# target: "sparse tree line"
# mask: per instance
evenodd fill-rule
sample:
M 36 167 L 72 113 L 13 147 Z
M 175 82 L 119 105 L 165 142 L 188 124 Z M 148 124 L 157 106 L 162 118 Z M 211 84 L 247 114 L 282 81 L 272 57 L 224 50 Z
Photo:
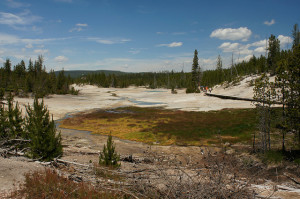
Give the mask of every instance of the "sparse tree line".
M 26 96 L 31 93 L 38 97 L 43 97 L 49 94 L 63 94 L 72 93 L 77 94 L 73 88 L 71 91 L 69 87 L 73 80 L 69 77 L 65 77 L 63 69 L 57 77 L 52 69 L 48 74 L 43 63 L 43 57 L 39 56 L 37 60 L 33 64 L 33 62 L 30 58 L 29 63 L 27 69 L 25 63 L 23 60 L 12 68 L 11 62 L 8 58 L 0 69 L 0 88 L 5 89 L 5 91 L 13 92 L 16 95 L 22 96 Z
M 259 149 L 264 152 L 271 150 L 271 123 L 275 120 L 277 129 L 281 132 L 282 138 L 282 151 L 286 151 L 286 144 L 285 140 L 287 132 L 295 135 L 295 139 L 298 144 L 298 150 L 300 147 L 300 75 L 300 35 L 297 23 L 293 30 L 293 46 L 291 50 L 280 52 L 279 44 L 279 40 L 272 35 L 269 39 L 268 56 L 267 62 L 268 64 L 269 70 L 263 72 L 268 72 L 272 75 L 275 75 L 275 82 L 270 82 L 267 74 L 263 73 L 261 77 L 256 80 L 254 90 L 254 98 L 260 102 L 255 103 L 258 111 L 259 122 L 258 126 L 260 134 L 260 145 Z M 274 117 L 272 113 L 272 107 L 275 102 L 280 102 L 282 106 L 278 117 Z M 253 144 L 253 149 L 255 146 L 255 135 L 254 133 Z
M 133 85 L 136 86 L 144 86 L 152 89 L 159 88 L 166 88 L 170 89 L 175 88 L 186 88 L 188 80 L 192 77 L 190 73 L 184 73 L 183 71 L 179 72 L 170 71 L 164 71 L 162 72 L 157 72 L 135 73 L 130 73 L 118 75 L 112 74 L 107 75 L 104 73 L 89 74 L 81 78 L 75 79 L 75 83 L 81 83 L 95 85 L 106 88 L 110 87 L 114 87 L 125 88 Z

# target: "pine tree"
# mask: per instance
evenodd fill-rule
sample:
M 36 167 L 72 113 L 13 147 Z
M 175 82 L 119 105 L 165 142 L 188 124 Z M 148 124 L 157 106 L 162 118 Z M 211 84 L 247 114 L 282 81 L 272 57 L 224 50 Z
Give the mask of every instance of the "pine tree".
M 222 59 L 220 55 L 218 55 L 217 62 L 216 70 L 217 72 L 218 79 L 218 83 L 221 83 L 225 78 L 223 72 L 224 74 L 222 63 Z
M 7 113 L 8 117 L 9 129 L 9 136 L 14 139 L 20 138 L 23 136 L 24 132 L 23 127 L 24 121 L 22 117 L 19 107 L 17 102 L 14 108 L 13 103 L 13 96 L 10 92 L 8 99 L 7 100 L 8 108 Z
M 260 132 L 261 140 L 261 148 L 262 152 L 265 152 L 270 149 L 271 142 L 270 138 L 270 134 L 271 114 L 271 107 L 274 101 L 275 93 L 275 86 L 270 82 L 268 77 L 266 74 L 262 74 L 261 78 L 256 79 L 254 90 L 254 97 L 252 97 L 256 100 L 255 104 L 258 114 L 259 119 L 258 128 Z
M 0 104 L 0 140 L 5 139 L 7 139 L 9 134 L 9 125 L 7 113 L 4 108 L 4 105 L 2 104 Z
M 56 129 L 54 121 L 50 117 L 49 112 L 45 106 L 43 101 L 40 103 L 37 98 L 34 99 L 33 108 L 29 104 L 26 108 L 27 115 L 26 118 L 26 129 L 29 136 L 31 140 L 30 147 L 30 156 L 35 159 L 39 159 L 49 161 L 58 156 L 62 155 L 61 135 L 56 133 Z
M 287 79 L 288 77 L 288 85 L 287 108 L 287 115 L 289 122 L 290 127 L 298 138 L 298 144 L 300 148 L 300 122 L 299 124 L 300 118 L 300 45 L 299 45 L 295 47 L 294 46 L 291 56 L 288 57 L 287 62 L 288 64 L 287 68 L 288 74 Z
M 68 87 L 67 80 L 64 74 L 64 69 L 62 69 L 59 73 L 57 78 L 57 82 L 56 91 L 60 94 L 66 94 L 68 91 Z
M 300 34 L 298 24 L 295 24 L 293 28 L 292 34 L 293 40 L 293 48 L 298 46 L 300 43 Z
M 278 66 L 276 70 L 276 74 L 277 74 L 275 78 L 275 82 L 278 93 L 278 98 L 279 100 L 282 104 L 282 113 L 280 119 L 279 117 L 279 122 L 277 125 L 277 127 L 281 130 L 282 136 L 282 151 L 285 151 L 285 136 L 288 131 L 287 114 L 286 103 L 287 105 L 287 98 L 289 89 L 288 88 L 288 77 L 287 60 L 281 60 L 280 62 L 279 60 Z
M 271 74 L 271 75 L 275 75 L 275 71 L 277 66 L 277 62 L 279 58 L 280 54 L 280 42 L 275 36 L 271 34 L 270 38 L 269 39 L 268 56 L 268 66 L 270 70 Z
M 196 91 L 196 90 L 198 87 L 198 74 L 199 76 L 198 71 L 199 66 L 198 59 L 198 51 L 196 50 L 195 49 L 194 54 L 192 69 L 192 83 L 195 88 L 195 93 Z
M 100 154 L 99 159 L 99 164 L 106 166 L 114 167 L 118 167 L 121 165 L 118 162 L 120 158 L 120 156 L 116 153 L 115 148 L 114 141 L 113 143 L 111 133 L 108 137 L 106 146 L 104 144 L 103 150 Z

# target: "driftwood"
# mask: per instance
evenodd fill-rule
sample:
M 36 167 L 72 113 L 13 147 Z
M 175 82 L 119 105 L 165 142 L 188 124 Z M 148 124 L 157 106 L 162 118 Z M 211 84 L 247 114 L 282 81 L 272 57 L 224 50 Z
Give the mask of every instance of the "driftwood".
M 300 185 L 300 182 L 293 177 L 289 174 L 288 173 L 284 173 L 283 175 L 298 185 Z
M 285 186 L 281 185 L 277 185 L 277 187 L 278 189 L 287 190 L 287 191 L 300 193 L 300 189 L 297 189 Z
M 6 139 L 8 140 L 4 140 L 0 142 L 0 146 L 2 146 L 12 142 L 31 142 L 31 140 L 19 139 Z
M 56 162 L 58 162 L 66 164 L 71 164 L 84 167 L 93 167 L 91 165 L 87 165 L 74 162 L 64 160 L 60 159 L 55 159 Z

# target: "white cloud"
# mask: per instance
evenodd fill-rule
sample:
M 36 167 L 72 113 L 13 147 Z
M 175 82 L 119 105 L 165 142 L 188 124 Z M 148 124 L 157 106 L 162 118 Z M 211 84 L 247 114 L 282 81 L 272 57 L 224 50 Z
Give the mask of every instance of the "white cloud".
M 33 48 L 33 45 L 30 43 L 25 46 L 27 48 Z
M 37 49 L 33 51 L 37 54 L 45 54 L 49 52 L 49 50 L 45 49 Z
M 245 61 L 249 61 L 253 56 L 254 55 L 248 55 L 244 57 L 243 60 Z
M 240 54 L 251 54 L 252 52 L 253 51 L 249 49 L 250 45 L 243 45 L 238 43 L 234 43 L 226 42 L 222 44 L 218 47 L 224 52 L 234 52 Z
M 141 49 L 131 48 L 129 52 L 133 54 L 134 55 L 139 54 L 141 51 Z
M 266 46 L 266 42 L 269 42 L 265 39 L 263 40 L 262 40 L 252 43 L 251 46 L 259 47 Z
M 29 7 L 30 5 L 30 4 L 18 2 L 13 0 L 6 0 L 6 5 L 13 8 L 14 8 Z
M 0 24 L 2 24 L 10 26 L 17 29 L 20 26 L 30 25 L 34 23 L 34 22 L 38 22 L 42 20 L 42 18 L 38 16 L 35 16 L 30 13 L 30 11 L 26 10 L 26 11 L 20 14 L 16 14 L 4 12 L 0 12 Z
M 258 53 L 262 53 L 266 52 L 266 48 L 264 47 L 259 47 L 255 49 L 254 48 L 254 52 Z
M 216 63 L 217 59 L 215 58 L 199 58 L 199 63 L 202 70 L 211 69 L 215 69 L 216 65 Z
M 281 48 L 285 48 L 287 44 L 288 45 L 291 44 L 293 40 L 291 37 L 287 36 L 279 35 L 278 38 L 279 39 Z
M 70 29 L 69 32 L 74 32 L 75 31 L 79 32 L 83 30 L 83 28 L 88 26 L 88 24 L 84 23 L 85 24 L 81 23 L 77 23 L 74 28 Z
M 89 25 L 87 24 L 83 24 L 80 23 L 76 24 L 76 26 L 83 27 L 87 27 Z
M 210 37 L 214 38 L 213 37 L 223 40 L 230 40 L 234 41 L 238 40 L 247 41 L 251 35 L 252 34 L 251 30 L 250 30 L 246 27 L 241 27 L 237 29 L 228 28 L 222 29 L 217 29 L 212 32 L 210 36 Z
M 64 40 L 71 39 L 71 37 L 65 38 L 55 38 L 37 39 L 29 39 L 25 38 L 23 39 L 18 37 L 18 36 L 2 33 L 0 33 L 0 45 L 8 45 L 15 44 L 13 45 L 24 44 L 40 44 L 48 42 L 56 41 L 60 41 Z
M 63 56 L 58 56 L 54 58 L 55 61 L 59 63 L 67 62 L 69 59 L 67 57 Z
M 240 45 L 239 43 L 234 43 L 226 42 L 222 44 L 218 47 L 224 51 L 222 52 L 233 52 L 237 51 Z
M 280 44 L 281 48 L 285 48 L 287 46 L 285 45 L 291 44 L 292 40 L 292 38 L 288 36 L 280 35 L 277 37 L 280 42 Z M 264 39 L 265 40 L 262 40 L 255 42 L 249 45 L 256 47 L 264 47 L 264 50 L 267 44 L 267 46 L 269 45 L 268 40 Z M 262 50 L 262 48 L 258 48 L 254 50 L 257 52 L 261 52 Z
M 157 45 L 161 47 L 162 46 L 173 48 L 174 47 L 179 47 L 183 45 L 183 42 L 173 42 L 169 44 L 161 44 Z
M 11 13 L 1 12 L 0 13 L 0 24 L 11 25 L 21 25 L 19 24 L 23 25 L 27 23 L 24 18 L 21 17 Z
M 236 61 L 235 59 L 236 63 L 241 63 L 243 61 L 248 61 L 253 57 L 252 53 L 251 55 L 247 55 L 244 57 L 238 58 Z
M 274 24 L 275 24 L 275 20 L 273 19 L 270 21 L 265 21 L 264 24 L 268 26 L 270 26 Z
M 0 56 L 0 64 L 3 64 L 4 62 L 4 58 L 3 60 Z
M 114 44 L 121 44 L 126 43 L 130 41 L 131 41 L 131 39 L 119 38 L 115 38 L 107 39 L 94 37 L 91 37 L 87 38 L 88 40 L 97 42 L 97 43 L 109 45 Z
M 4 45 L 5 44 L 12 44 L 19 43 L 20 41 L 20 40 L 17 36 L 1 33 L 0 34 L 0 44 Z

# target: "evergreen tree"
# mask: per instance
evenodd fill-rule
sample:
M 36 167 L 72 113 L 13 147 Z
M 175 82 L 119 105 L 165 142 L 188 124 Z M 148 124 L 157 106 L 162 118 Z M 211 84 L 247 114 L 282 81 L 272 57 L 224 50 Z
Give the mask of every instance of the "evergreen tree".
M 54 118 L 50 119 L 49 111 L 47 109 L 44 105 L 44 102 L 39 102 L 37 97 L 34 99 L 33 108 L 29 104 L 26 108 L 27 115 L 26 118 L 26 129 L 30 139 L 31 139 L 30 146 L 30 156 L 35 159 L 39 159 L 48 161 L 61 155 L 62 155 L 61 135 L 56 133 L 56 128 L 53 119 Z
M 103 151 L 100 153 L 99 160 L 99 164 L 106 166 L 114 167 L 118 167 L 121 165 L 118 162 L 120 158 L 120 156 L 116 153 L 115 148 L 114 141 L 113 143 L 111 133 L 108 137 L 106 146 L 104 143 Z
M 9 125 L 7 113 L 4 108 L 4 105 L 5 104 L 0 104 L 0 140 L 8 138 L 9 134 Z M 1 100 L 0 102 L 1 103 Z
M 269 39 L 268 54 L 268 66 L 270 70 L 271 75 L 275 75 L 275 72 L 277 65 L 276 65 L 280 55 L 280 42 L 272 33 Z
M 59 73 L 57 79 L 57 85 L 56 89 L 59 94 L 66 94 L 68 91 L 68 87 L 67 80 L 64 74 L 64 69 L 62 69 Z
M 218 81 L 220 84 L 223 80 L 224 82 L 225 76 L 224 78 L 223 71 L 222 60 L 220 55 L 219 54 L 217 60 L 217 65 L 216 69 L 217 71 Z
M 294 46 L 291 56 L 288 57 L 287 61 L 288 67 L 287 65 L 288 76 L 287 74 L 288 85 L 287 108 L 287 115 L 289 122 L 290 127 L 298 138 L 298 144 L 300 148 L 300 125 L 299 120 L 300 122 L 300 45 L 299 45 L 295 47 Z
M 198 61 L 199 60 L 198 57 L 198 52 L 195 48 L 193 61 L 192 68 L 192 87 L 194 91 L 195 92 L 199 92 L 198 86 L 199 80 L 199 67 L 200 69 Z
M 259 119 L 258 128 L 260 132 L 261 140 L 261 148 L 262 152 L 267 152 L 265 151 L 270 150 L 271 141 L 270 137 L 271 119 L 271 107 L 274 101 L 275 93 L 275 88 L 273 84 L 274 83 L 269 82 L 269 78 L 266 74 L 262 74 L 262 76 L 255 81 L 254 93 L 254 97 L 252 97 L 256 100 L 255 105 L 258 113 Z
M 217 62 L 217 68 L 215 69 L 219 70 L 222 70 L 222 60 L 220 55 L 218 55 Z
M 282 135 L 282 151 L 285 151 L 285 136 L 288 131 L 289 127 L 288 123 L 287 122 L 287 108 L 286 110 L 287 98 L 289 89 L 288 88 L 288 75 L 287 60 L 281 60 L 280 62 L 279 60 L 278 66 L 276 70 L 276 74 L 277 74 L 275 78 L 275 82 L 278 94 L 278 99 L 282 104 L 282 113 L 279 119 L 277 126 L 281 131 Z
M 293 28 L 292 34 L 293 40 L 293 48 L 299 45 L 300 43 L 300 34 L 298 24 L 295 24 Z
M 10 83 L 11 73 L 11 63 L 9 59 L 6 59 L 5 63 L 4 64 L 4 78 L 3 78 L 5 82 L 4 81 L 5 87 L 6 88 L 11 85 L 8 83 Z
M 13 96 L 10 92 L 8 99 L 7 98 L 8 108 L 7 114 L 8 114 L 9 132 L 9 136 L 14 139 L 20 138 L 22 137 L 24 132 L 23 127 L 24 121 L 21 115 L 21 112 L 19 108 L 18 104 L 17 102 L 14 108 L 13 103 Z

